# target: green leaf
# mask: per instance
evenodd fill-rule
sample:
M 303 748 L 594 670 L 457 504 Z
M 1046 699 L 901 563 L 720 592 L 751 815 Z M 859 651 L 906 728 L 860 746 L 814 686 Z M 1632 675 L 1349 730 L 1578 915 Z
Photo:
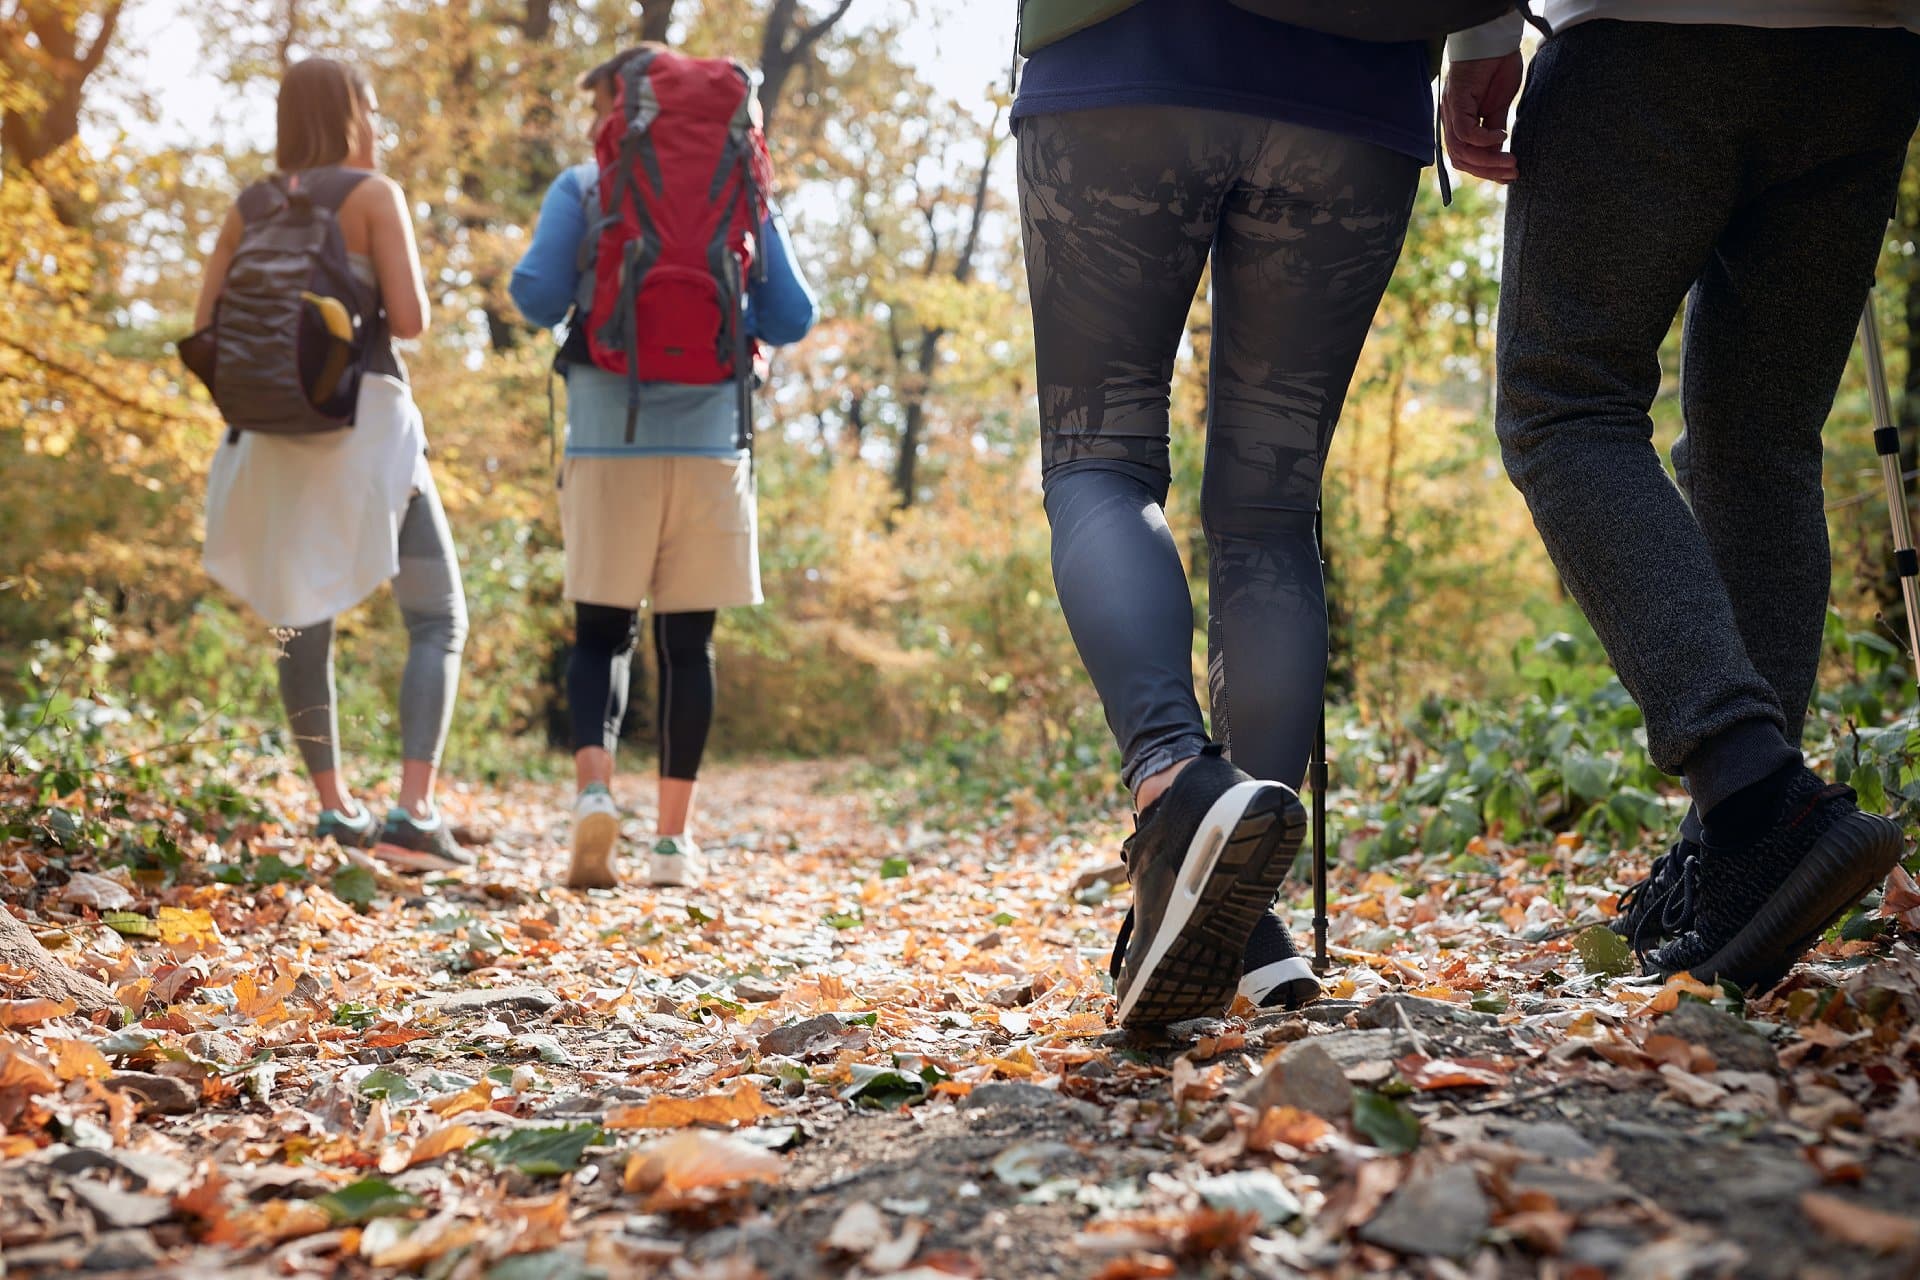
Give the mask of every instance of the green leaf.
M 317 1198 L 314 1202 L 326 1212 L 335 1225 L 361 1224 L 378 1217 L 406 1214 L 423 1206 L 424 1202 L 417 1196 L 383 1179 L 368 1178 Z
M 498 1167 L 511 1167 L 533 1176 L 558 1176 L 577 1168 L 587 1147 L 606 1141 L 606 1133 L 597 1123 L 585 1122 L 566 1126 L 521 1128 L 502 1137 L 485 1139 L 469 1147 L 468 1152 Z
M 609 1273 L 600 1267 L 589 1264 L 576 1250 L 555 1249 L 509 1257 L 496 1263 L 484 1273 L 483 1280 L 608 1280 Z
M 276 855 L 268 855 L 253 864 L 248 878 L 255 885 L 302 882 L 307 879 L 307 868 L 303 865 L 286 863 Z
M 1421 1123 L 1417 1115 L 1404 1104 L 1374 1092 L 1355 1089 L 1353 1119 L 1356 1129 L 1380 1149 L 1391 1154 L 1406 1154 L 1420 1145 Z
M 1637 967 L 1631 946 L 1607 925 L 1596 924 L 1583 931 L 1575 941 L 1575 949 L 1587 973 L 1618 977 L 1633 973 Z
M 892 1067 L 869 1064 L 855 1064 L 851 1067 L 852 1083 L 842 1091 L 841 1098 L 877 1108 L 890 1108 L 908 1104 L 925 1098 L 931 1085 L 948 1078 L 947 1073 L 932 1064 L 914 1065 L 920 1061 L 912 1055 L 896 1055 Z
M 711 922 L 716 918 L 698 906 L 692 903 L 687 903 L 685 909 L 688 919 L 695 924 L 703 924 Z
M 1482 993 L 1473 997 L 1470 1002 L 1470 1007 L 1477 1012 L 1496 1014 L 1506 1013 L 1508 1006 L 1507 997 L 1498 993 Z
M 343 1003 L 335 1008 L 330 1020 L 332 1025 L 350 1027 L 356 1030 L 365 1030 L 379 1019 L 379 1010 L 371 1005 L 351 1003 Z
M 1016 923 L 1016 917 L 1002 910 L 990 917 L 990 923 L 998 927 L 1004 927 Z
M 123 911 L 110 911 L 102 913 L 102 922 L 122 936 L 138 938 L 158 938 L 160 934 L 157 924 L 149 918 L 138 913 Z
M 855 911 L 830 913 L 823 917 L 824 923 L 838 930 L 844 930 L 859 927 L 864 923 L 862 913 L 856 907 Z
M 367 1075 L 359 1082 L 358 1091 L 365 1096 L 404 1104 L 419 1100 L 424 1095 L 403 1074 L 381 1066 Z
M 883 861 L 879 870 L 879 874 L 882 879 L 894 879 L 906 877 L 911 872 L 911 863 L 904 857 L 890 857 Z
M 338 898 L 364 911 L 371 905 L 377 893 L 377 880 L 368 868 L 352 865 L 338 871 L 330 878 L 329 889 Z

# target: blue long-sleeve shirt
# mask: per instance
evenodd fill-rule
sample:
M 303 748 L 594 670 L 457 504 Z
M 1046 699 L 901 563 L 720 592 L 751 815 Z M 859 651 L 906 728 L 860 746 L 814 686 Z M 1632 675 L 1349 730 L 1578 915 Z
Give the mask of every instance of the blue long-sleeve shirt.
M 627 387 L 625 378 L 578 361 L 567 365 L 569 457 L 656 455 L 732 456 L 738 452 L 737 392 L 731 383 L 698 386 L 643 382 L 635 442 L 626 443 Z M 592 163 L 571 167 L 555 179 L 544 199 L 531 243 L 512 273 L 508 292 L 525 319 L 545 329 L 563 324 L 581 288 L 580 252 L 589 224 L 585 201 L 597 174 Z M 748 335 L 770 345 L 785 345 L 804 337 L 818 317 L 815 294 L 798 268 L 784 220 L 771 209 L 756 240 L 765 266 L 764 275 L 750 282 L 744 320 Z

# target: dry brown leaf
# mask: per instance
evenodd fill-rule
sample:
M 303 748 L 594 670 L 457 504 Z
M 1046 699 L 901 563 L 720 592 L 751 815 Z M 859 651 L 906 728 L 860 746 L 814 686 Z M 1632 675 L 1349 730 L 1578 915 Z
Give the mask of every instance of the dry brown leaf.
M 269 988 L 262 990 L 252 976 L 243 974 L 234 981 L 233 988 L 236 998 L 235 1013 L 262 1026 L 285 1020 L 289 1016 L 282 1002 L 294 989 L 298 981 L 298 975 L 289 974 L 280 976 Z
M 490 1080 L 482 1079 L 464 1091 L 435 1098 L 428 1103 L 429 1109 L 442 1118 L 447 1119 L 470 1111 L 487 1110 L 491 1107 L 494 1085 Z
M 227 1218 L 225 1229 L 237 1243 L 277 1243 L 316 1234 L 331 1229 L 332 1220 L 325 1210 L 311 1200 L 276 1199 L 232 1214 Z
M 685 1130 L 635 1151 L 627 1163 L 623 1181 L 627 1191 L 647 1193 L 649 1209 L 672 1210 L 742 1194 L 751 1183 L 778 1183 L 784 1171 L 784 1162 L 776 1155 L 735 1138 L 703 1130 Z
M 185 909 L 167 906 L 160 908 L 156 914 L 156 922 L 162 942 L 192 950 L 213 950 L 224 946 L 224 941 L 210 912 L 204 908 Z
M 1136 1254 L 1125 1257 L 1113 1259 L 1094 1275 L 1093 1280 L 1165 1280 L 1178 1274 L 1179 1268 L 1173 1259 L 1161 1255 L 1149 1254 Z
M 1875 1210 L 1824 1192 L 1810 1191 L 1803 1194 L 1800 1201 L 1802 1212 L 1823 1235 L 1838 1242 L 1882 1253 L 1892 1253 L 1920 1246 L 1920 1219 Z
M 1899 920 L 1907 929 L 1920 931 L 1920 886 L 1902 865 L 1896 864 L 1888 878 L 1882 903 L 1877 914 Z
M 757 1084 L 744 1081 L 731 1090 L 692 1098 L 657 1096 L 639 1104 L 614 1108 L 601 1123 L 608 1129 L 659 1129 L 682 1128 L 694 1125 L 749 1125 L 764 1117 L 778 1114 L 778 1108 L 768 1104 Z
M 487 1234 L 491 1223 L 485 1218 L 463 1217 L 456 1212 L 448 1212 L 430 1219 L 399 1241 L 375 1254 L 369 1261 L 376 1267 L 391 1267 L 407 1271 L 415 1270 L 455 1250 L 471 1245 Z
M 1707 1000 L 1715 999 L 1723 994 L 1719 989 L 1702 983 L 1694 979 L 1690 973 L 1677 973 L 1669 977 L 1659 992 L 1639 1011 L 1642 1016 L 1670 1012 L 1677 1008 L 1682 995 L 1690 995 Z
M 1320 1116 L 1289 1106 L 1269 1107 L 1261 1115 L 1247 1138 L 1248 1149 L 1269 1151 L 1279 1145 L 1304 1150 L 1310 1149 L 1334 1132 L 1332 1125 Z
M 1695 1074 L 1707 1074 L 1717 1069 L 1717 1063 L 1712 1053 L 1704 1047 L 1675 1036 L 1660 1034 L 1648 1035 L 1641 1047 L 1645 1054 L 1657 1063 L 1668 1064 Z
M 1458 1088 L 1497 1088 L 1505 1085 L 1509 1078 L 1509 1071 L 1498 1063 L 1483 1059 L 1463 1058 L 1447 1058 L 1431 1059 L 1419 1054 L 1409 1054 L 1399 1059 L 1397 1066 L 1402 1077 L 1416 1089 L 1424 1091 Z
M 91 1043 L 83 1040 L 64 1038 L 49 1038 L 44 1043 L 54 1056 L 54 1070 L 61 1081 L 81 1079 L 104 1080 L 114 1072 L 107 1058 Z
M 37 998 L 0 999 L 0 1028 L 13 1028 L 33 1026 L 45 1021 L 70 1015 L 75 1012 L 77 1005 L 73 999 L 60 1001 Z

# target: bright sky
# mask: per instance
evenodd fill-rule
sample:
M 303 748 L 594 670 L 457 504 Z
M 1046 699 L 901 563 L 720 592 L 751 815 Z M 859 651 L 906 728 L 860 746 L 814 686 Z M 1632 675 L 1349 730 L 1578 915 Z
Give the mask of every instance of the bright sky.
M 273 123 L 270 97 L 261 103 L 235 104 L 203 68 L 207 67 L 191 0 L 138 0 L 121 27 L 122 68 L 136 89 L 151 96 L 161 115 L 153 131 L 125 119 L 98 122 L 91 131 L 98 134 L 120 125 L 170 141 L 205 138 L 212 122 L 234 143 L 264 147 L 271 143 Z M 994 86 L 1004 87 L 1013 40 L 1011 5 L 998 6 L 1007 12 L 1004 21 L 982 21 L 980 0 L 920 0 L 921 20 L 908 40 L 908 54 L 938 91 L 971 106 L 984 120 L 989 111 L 985 94 Z M 856 0 L 847 22 L 866 20 L 897 6 L 897 0 Z M 826 0 L 810 0 L 813 12 L 821 12 Z

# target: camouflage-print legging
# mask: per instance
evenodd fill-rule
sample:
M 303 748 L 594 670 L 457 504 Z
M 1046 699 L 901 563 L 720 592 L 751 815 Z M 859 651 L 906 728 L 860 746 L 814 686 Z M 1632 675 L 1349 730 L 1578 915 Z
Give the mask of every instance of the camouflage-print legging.
M 1122 751 L 1128 787 L 1197 752 L 1208 742 L 1191 673 L 1193 611 L 1186 579 L 1162 510 L 1169 494 L 1169 384 L 1195 290 L 1212 252 L 1212 364 L 1201 514 L 1210 556 L 1209 675 L 1215 734 L 1248 773 L 1299 786 L 1308 758 L 1326 670 L 1326 611 L 1314 520 L 1324 459 L 1371 319 L 1400 251 L 1421 168 L 1414 159 L 1361 140 L 1250 116 L 1185 107 L 1134 106 L 1031 117 L 1020 122 L 1018 178 L 1034 319 L 1046 505 L 1052 527 L 1054 576 L 1066 618 Z

